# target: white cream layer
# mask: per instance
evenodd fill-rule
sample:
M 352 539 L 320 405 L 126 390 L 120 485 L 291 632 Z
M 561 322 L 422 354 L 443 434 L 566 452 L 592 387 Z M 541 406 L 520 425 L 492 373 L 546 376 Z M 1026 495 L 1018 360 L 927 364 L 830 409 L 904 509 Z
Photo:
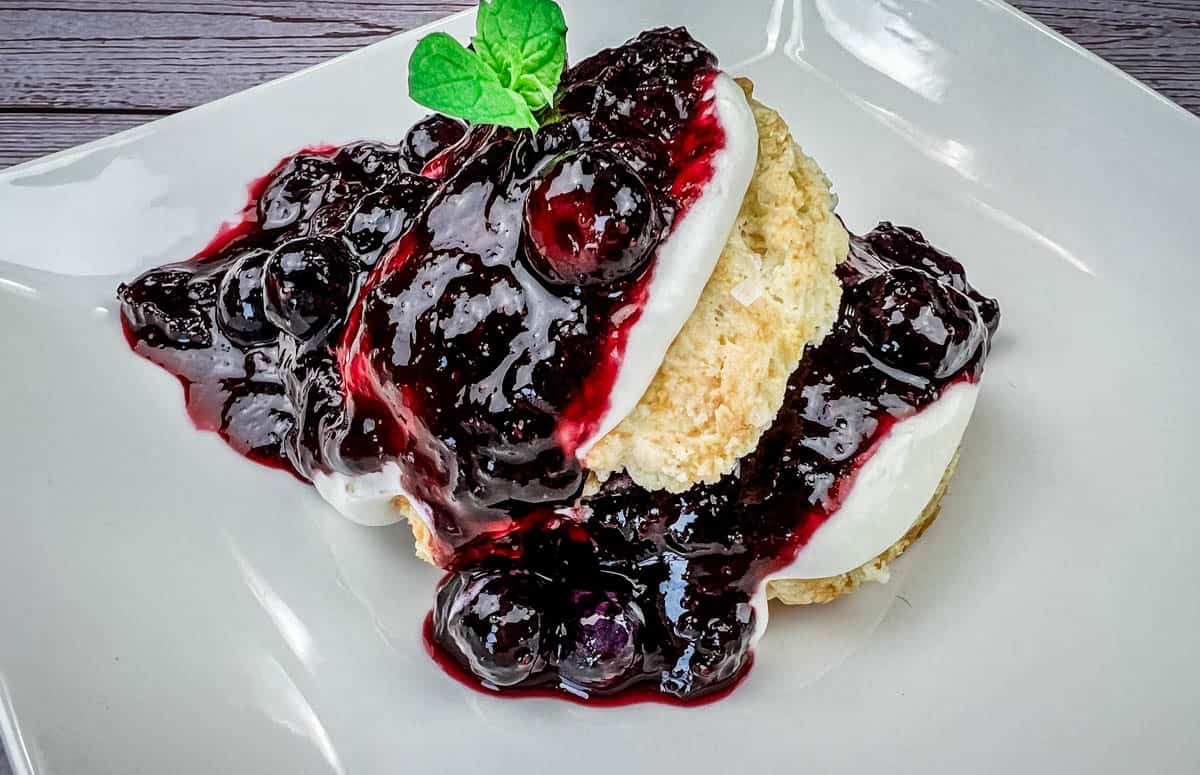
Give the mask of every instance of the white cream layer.
M 919 518 L 935 492 L 960 443 L 974 409 L 979 390 L 978 384 L 962 382 L 945 391 L 940 398 L 914 415 L 894 425 L 871 456 L 858 471 L 849 493 L 838 510 L 819 528 L 790 564 L 766 579 L 819 579 L 840 575 L 867 563 L 903 537 Z M 767 624 L 766 585 L 764 581 L 756 597 L 756 640 L 765 630 Z
M 354 476 L 338 473 L 324 474 L 319 472 L 313 476 L 313 484 L 322 497 L 341 514 L 352 521 L 367 526 L 385 526 L 401 521 L 403 516 L 393 503 L 394 497 L 406 494 L 401 485 L 401 470 L 396 462 L 387 462 L 379 472 Z M 430 521 L 423 503 L 410 498 L 411 503 L 428 526 Z
M 702 192 L 659 247 L 645 305 L 628 333 L 627 347 L 609 397 L 609 405 L 594 433 L 581 441 L 575 455 L 582 461 L 595 442 L 615 428 L 636 406 L 654 378 L 670 346 L 694 310 L 726 244 L 754 174 L 758 148 L 758 126 L 744 92 L 730 76 L 720 72 L 705 99 L 712 99 L 717 119 L 725 133 L 725 146 L 713 155 L 711 177 Z
M 713 175 L 698 198 L 659 247 L 646 301 L 640 316 L 629 332 L 626 349 L 609 400 L 609 405 L 595 432 L 581 443 L 576 454 L 581 461 L 594 443 L 614 428 L 632 411 L 654 378 L 669 347 L 690 316 L 722 252 L 752 178 L 757 160 L 758 135 L 756 121 L 743 91 L 731 77 L 721 72 L 713 81 L 710 94 L 718 120 L 725 132 L 725 146 L 713 155 Z M 403 518 L 391 503 L 397 495 L 403 495 L 398 465 L 390 462 L 379 472 L 366 475 L 317 474 L 313 481 L 318 491 L 333 507 L 350 520 L 370 526 L 390 525 Z M 427 517 L 422 505 L 411 500 L 423 518 Z

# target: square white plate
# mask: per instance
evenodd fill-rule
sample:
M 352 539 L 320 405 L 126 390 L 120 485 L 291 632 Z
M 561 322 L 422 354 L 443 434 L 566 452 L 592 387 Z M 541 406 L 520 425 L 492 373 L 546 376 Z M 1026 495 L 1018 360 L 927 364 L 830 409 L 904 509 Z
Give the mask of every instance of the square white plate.
M 175 380 L 127 350 L 114 317 L 113 288 L 146 267 L 193 254 L 244 201 L 244 184 L 304 144 L 399 137 L 422 112 L 406 98 L 406 60 L 419 33 L 404 34 L 326 65 L 100 142 L 0 173 L 0 434 L 0 718 L 17 773 L 117 773 L 674 772 L 1065 772 L 1196 771 L 1200 764 L 1200 602 L 1197 385 L 1200 378 L 1195 188 L 1200 176 L 1200 122 L 1106 65 L 992 0 L 567 1 L 575 58 L 657 24 L 686 24 L 783 114 L 834 181 L 848 225 L 862 231 L 884 218 L 913 224 L 966 262 L 973 282 L 1002 301 L 1004 323 L 957 479 L 939 521 L 889 583 L 825 608 L 777 612 L 750 679 L 727 700 L 695 710 L 652 705 L 597 710 L 549 700 L 501 701 L 456 685 L 425 658 L 418 634 L 437 573 L 415 561 L 405 529 L 365 529 L 344 522 L 289 476 L 254 466 L 189 425 Z M 461 15 L 439 26 L 465 36 L 472 22 Z

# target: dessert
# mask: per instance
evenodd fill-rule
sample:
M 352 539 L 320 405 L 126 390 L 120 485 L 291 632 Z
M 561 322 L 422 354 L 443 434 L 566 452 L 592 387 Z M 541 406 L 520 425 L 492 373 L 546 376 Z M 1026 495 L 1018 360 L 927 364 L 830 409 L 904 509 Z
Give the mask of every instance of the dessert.
M 492 0 L 482 5 L 472 50 L 439 33 L 418 45 L 410 72 L 413 97 L 464 119 L 436 113 L 413 127 L 399 145 L 367 142 L 302 150 L 254 185 L 242 221 L 192 260 L 151 270 L 119 290 L 124 328 L 134 350 L 181 378 L 193 420 L 253 460 L 292 471 L 346 516 L 369 525 L 410 521 L 420 555 L 446 570 L 425 633 L 433 653 L 451 670 L 489 691 L 595 698 L 652 697 L 692 702 L 720 695 L 744 675 L 766 626 L 768 596 L 793 604 L 824 602 L 874 579 L 932 522 L 951 474 L 999 316 L 997 304 L 968 285 L 961 265 L 914 230 L 885 223 L 861 237 L 845 232 L 826 176 L 796 145 L 784 120 L 718 67 L 716 57 L 681 28 L 652 30 L 563 70 L 564 22 L 551 0 Z

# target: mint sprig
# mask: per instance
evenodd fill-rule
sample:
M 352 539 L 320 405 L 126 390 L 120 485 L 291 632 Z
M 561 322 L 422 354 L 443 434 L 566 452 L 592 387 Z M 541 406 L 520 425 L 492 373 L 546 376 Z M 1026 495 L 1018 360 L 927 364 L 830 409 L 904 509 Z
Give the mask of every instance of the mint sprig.
M 565 65 L 567 28 L 561 9 L 553 0 L 483 0 L 478 10 L 472 52 L 446 33 L 434 33 L 419 41 L 409 63 L 409 90 L 415 101 L 436 111 L 477 124 L 489 124 L 536 131 L 539 125 L 535 113 L 551 106 Z

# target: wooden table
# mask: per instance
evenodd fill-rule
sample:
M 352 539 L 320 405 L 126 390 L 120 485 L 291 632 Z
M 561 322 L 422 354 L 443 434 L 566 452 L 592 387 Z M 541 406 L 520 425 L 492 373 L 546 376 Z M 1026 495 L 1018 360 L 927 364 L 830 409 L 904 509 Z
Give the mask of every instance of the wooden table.
M 294 71 L 475 4 L 471 0 L 187 0 L 0 0 L 0 168 L 112 133 Z M 1015 5 L 1109 60 L 1200 115 L 1200 0 L 1016 0 Z M 0 775 L 9 775 L 7 766 L 0 756 Z
M 0 0 L 0 168 L 143 123 L 156 117 L 212 100 L 379 40 L 398 30 L 410 29 L 474 4 L 472 0 L 57 0 Z M 1015 4 L 1196 112 L 1200 112 L 1200 2 L 1194 0 L 1019 0 Z

